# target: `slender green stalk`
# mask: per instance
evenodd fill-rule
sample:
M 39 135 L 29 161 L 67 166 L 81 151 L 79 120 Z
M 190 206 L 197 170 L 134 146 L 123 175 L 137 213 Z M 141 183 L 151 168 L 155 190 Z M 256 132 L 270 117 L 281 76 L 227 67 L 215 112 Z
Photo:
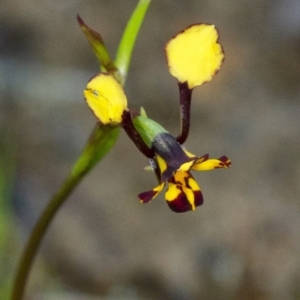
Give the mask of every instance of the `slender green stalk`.
M 121 76 L 121 84 L 124 85 L 128 71 L 130 63 L 132 53 L 134 45 L 142 23 L 148 8 L 151 0 L 140 0 L 133 13 L 124 31 L 117 53 L 115 63 L 118 69 Z
M 40 217 L 31 233 L 20 259 L 15 278 L 11 300 L 21 300 L 23 297 L 30 270 L 40 244 L 50 224 L 56 213 L 64 203 L 74 189 L 82 179 L 111 148 L 116 142 L 119 132 L 119 127 L 114 128 L 97 124 L 88 142 L 81 155 L 75 164 L 70 174 L 61 186 L 61 187 L 51 200 Z
M 33 230 L 30 235 L 29 239 L 23 251 L 17 271 L 17 275 L 14 282 L 13 291 L 11 299 L 16 300 L 22 299 L 25 291 L 25 287 L 27 282 L 30 270 L 37 251 L 42 240 L 51 221 L 55 215 L 58 210 L 65 201 L 68 196 L 73 190 L 84 175 L 83 173 L 76 177 L 77 178 L 68 177 L 58 192 L 53 198 L 40 217 Z
M 25 292 L 26 285 L 33 262 L 43 238 L 48 228 L 56 213 L 61 207 L 78 184 L 83 178 L 108 152 L 116 142 L 120 129 L 119 127 L 104 126 L 98 123 L 92 133 L 82 153 L 72 169 L 69 175 L 49 203 L 40 217 L 31 233 L 23 251 L 18 265 L 12 291 L 11 300 L 22 300 Z M 122 69 L 122 72 L 117 72 L 120 82 L 124 85 L 130 62 L 133 47 L 138 33 L 151 0 L 139 0 L 137 6 L 128 22 L 122 37 L 115 63 L 112 63 L 100 35 L 92 31 L 84 24 L 82 20 L 78 20 L 81 26 L 100 62 L 106 66 L 110 71 L 115 71 L 115 66 Z

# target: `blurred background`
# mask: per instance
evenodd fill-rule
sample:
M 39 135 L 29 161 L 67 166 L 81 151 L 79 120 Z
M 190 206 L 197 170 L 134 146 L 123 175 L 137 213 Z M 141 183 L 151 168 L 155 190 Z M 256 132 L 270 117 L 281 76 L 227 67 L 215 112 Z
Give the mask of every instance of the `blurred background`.
M 225 63 L 214 80 L 196 89 L 193 95 L 191 133 L 186 145 L 190 151 L 200 156 L 210 152 L 211 157 L 229 156 L 232 161 L 232 169 L 194 174 L 202 189 L 205 204 L 194 212 L 175 214 L 167 206 L 162 195 L 147 205 L 140 204 L 136 194 L 156 186 L 155 176 L 141 169 L 148 163 L 123 132 L 113 150 L 83 181 L 57 215 L 45 238 L 32 272 L 27 292 L 27 299 L 119 299 L 162 299 L 166 300 L 229 299 L 263 300 L 300 299 L 300 184 L 299 136 L 300 120 L 300 2 L 296 0 L 228 0 L 190 1 L 152 0 L 135 48 L 130 71 L 125 89 L 132 108 L 144 107 L 149 115 L 175 135 L 179 129 L 178 92 L 176 80 L 168 73 L 164 53 L 164 45 L 172 36 L 192 23 L 214 23 L 220 31 L 220 41 L 226 51 Z M 0 299 L 8 299 L 13 272 L 25 241 L 42 210 L 68 173 L 84 145 L 96 121 L 83 99 L 83 90 L 90 77 L 99 71 L 99 66 L 76 21 L 76 13 L 89 25 L 101 33 L 110 51 L 114 56 L 124 27 L 137 1 L 71 0 L 1 0 L 0 7 L 0 285 Z

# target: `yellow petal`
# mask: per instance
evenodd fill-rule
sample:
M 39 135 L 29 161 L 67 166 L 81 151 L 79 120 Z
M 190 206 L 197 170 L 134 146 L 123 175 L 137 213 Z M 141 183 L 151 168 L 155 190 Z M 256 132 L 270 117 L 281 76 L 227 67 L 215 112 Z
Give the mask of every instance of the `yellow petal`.
M 104 124 L 116 124 L 121 123 L 122 119 L 122 115 L 123 111 L 127 109 L 127 99 L 122 87 L 116 80 L 113 76 L 104 73 L 100 73 L 91 79 L 88 83 L 84 93 L 85 98 L 88 105 L 100 122 Z
M 224 55 L 222 47 L 218 42 L 218 33 L 214 25 L 204 24 L 196 24 L 189 27 L 170 40 L 166 46 L 166 54 L 170 73 L 180 81 L 178 82 L 187 82 L 190 89 L 202 84 L 211 80 L 220 68 L 224 59 Z
M 214 159 L 200 160 L 203 158 L 198 159 L 194 165 L 193 165 L 192 169 L 198 171 L 207 171 L 220 168 L 229 168 L 231 165 L 231 161 L 225 156 L 223 156 L 218 159 Z
M 194 159 L 193 161 L 190 161 L 181 165 L 179 169 L 181 171 L 189 171 L 192 167 L 194 163 Z M 196 157 L 195 158 L 196 160 Z

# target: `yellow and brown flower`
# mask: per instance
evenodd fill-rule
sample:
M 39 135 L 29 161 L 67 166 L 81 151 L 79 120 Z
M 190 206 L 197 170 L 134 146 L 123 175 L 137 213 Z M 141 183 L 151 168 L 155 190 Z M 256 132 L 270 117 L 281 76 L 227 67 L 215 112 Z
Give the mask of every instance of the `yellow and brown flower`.
M 155 158 L 150 161 L 150 164 L 154 170 L 159 180 L 159 185 L 149 191 L 139 194 L 139 197 L 142 203 L 148 203 L 160 193 L 166 184 L 169 186 L 165 194 L 165 198 L 170 208 L 175 212 L 185 212 L 190 210 L 194 210 L 203 203 L 203 198 L 201 190 L 198 184 L 190 173 L 191 170 L 204 171 L 220 168 L 229 168 L 232 162 L 225 156 L 223 156 L 218 159 L 210 159 L 207 154 L 201 157 L 196 156 L 183 149 L 178 143 L 175 138 L 168 133 L 161 133 L 153 140 L 153 148 L 155 152 Z
M 178 79 L 180 101 L 181 131 L 176 138 L 169 133 L 162 126 L 146 116 L 145 113 L 140 115 L 127 108 L 127 99 L 123 88 L 112 74 L 104 73 L 97 74 L 89 82 L 84 92 L 87 103 L 97 118 L 102 124 L 110 126 L 121 126 L 140 151 L 149 159 L 150 165 L 156 174 L 159 184 L 151 190 L 138 194 L 142 203 L 148 203 L 158 195 L 166 185 L 168 186 L 165 196 L 168 205 L 174 212 L 183 212 L 194 210 L 204 202 L 200 187 L 191 174 L 191 170 L 200 171 L 206 171 L 221 168 L 229 168 L 232 162 L 225 156 L 215 159 L 209 159 L 208 154 L 198 157 L 188 152 L 181 146 L 186 140 L 189 134 L 191 101 L 192 92 L 195 87 L 211 80 L 219 70 L 224 59 L 223 49 L 218 42 L 218 33 L 214 25 L 204 24 L 195 24 L 185 29 L 169 41 L 166 46 L 166 54 L 170 73 Z

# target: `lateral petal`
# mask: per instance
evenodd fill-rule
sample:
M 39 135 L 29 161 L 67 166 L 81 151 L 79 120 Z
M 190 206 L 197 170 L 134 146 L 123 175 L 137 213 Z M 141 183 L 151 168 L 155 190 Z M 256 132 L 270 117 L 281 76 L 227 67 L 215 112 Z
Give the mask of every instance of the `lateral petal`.
M 165 184 L 164 182 L 158 186 L 149 191 L 143 192 L 138 195 L 138 196 L 141 201 L 141 203 L 147 203 L 154 199 L 159 193 L 163 188 Z
M 207 171 L 220 168 L 229 168 L 231 165 L 231 161 L 225 156 L 223 156 L 217 159 L 207 159 L 203 161 L 203 159 L 201 162 L 201 158 L 198 162 L 198 159 L 194 165 L 193 165 L 192 169 L 198 171 Z

